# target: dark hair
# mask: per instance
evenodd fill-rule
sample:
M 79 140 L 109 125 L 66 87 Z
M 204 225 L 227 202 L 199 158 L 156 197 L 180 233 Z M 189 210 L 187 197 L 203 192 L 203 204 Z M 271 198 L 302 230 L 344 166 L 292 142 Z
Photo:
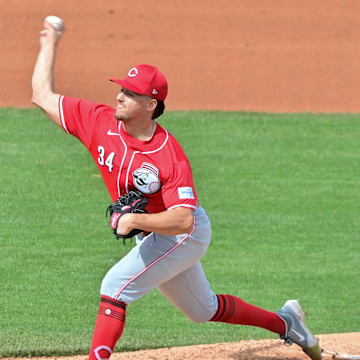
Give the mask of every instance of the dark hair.
M 152 118 L 153 120 L 161 116 L 163 113 L 165 109 L 165 103 L 163 101 L 159 100 L 157 100 L 157 105 L 153 113 Z

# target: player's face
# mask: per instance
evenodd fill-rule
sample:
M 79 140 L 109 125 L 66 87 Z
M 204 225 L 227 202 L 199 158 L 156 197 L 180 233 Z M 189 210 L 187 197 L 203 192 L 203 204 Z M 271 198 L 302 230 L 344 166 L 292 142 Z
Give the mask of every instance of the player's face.
M 119 120 L 125 121 L 128 120 L 140 118 L 147 118 L 151 112 L 149 112 L 149 106 L 153 100 L 151 97 L 144 95 L 138 94 L 127 89 L 123 88 L 122 89 L 116 98 L 117 104 L 115 113 L 115 117 Z

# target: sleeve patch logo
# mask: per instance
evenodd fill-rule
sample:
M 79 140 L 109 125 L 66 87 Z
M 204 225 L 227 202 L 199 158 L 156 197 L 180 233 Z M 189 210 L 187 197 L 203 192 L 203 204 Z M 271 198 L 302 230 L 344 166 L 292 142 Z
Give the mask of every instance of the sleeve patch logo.
M 155 193 L 161 189 L 161 183 L 159 177 L 159 170 L 153 165 L 149 163 L 145 162 L 137 169 L 133 173 L 133 181 L 136 188 L 145 194 L 150 194 Z
M 178 191 L 179 199 L 194 199 L 193 189 L 190 187 L 181 187 L 177 189 L 179 190 Z

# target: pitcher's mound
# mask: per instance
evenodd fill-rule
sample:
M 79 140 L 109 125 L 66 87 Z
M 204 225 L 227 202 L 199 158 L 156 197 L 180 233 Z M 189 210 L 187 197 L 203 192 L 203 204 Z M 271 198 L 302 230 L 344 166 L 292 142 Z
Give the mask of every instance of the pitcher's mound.
M 222 343 L 207 345 L 203 345 L 176 347 L 150 350 L 143 350 L 131 352 L 114 353 L 110 360 L 210 360 L 293 360 L 309 359 L 298 346 L 294 345 L 290 346 L 285 346 L 282 340 L 248 340 L 234 343 Z M 318 335 L 322 348 L 328 351 L 356 355 L 360 355 L 360 333 L 345 333 L 339 334 Z M 32 357 L 31 360 L 85 360 L 89 357 L 85 356 L 37 358 Z M 23 360 L 20 358 L 12 359 L 5 358 L 1 360 Z M 324 359 L 331 359 L 331 356 L 325 356 Z
M 221 343 L 209 345 L 205 345 L 178 347 L 150 350 L 145 350 L 128 353 L 116 353 L 110 358 L 113 360 L 123 360 L 127 359 L 142 360 L 148 359 L 159 360 L 256 360 L 266 360 L 289 359 L 293 360 L 300 359 L 309 359 L 297 345 L 287 346 L 280 340 L 249 340 L 235 343 Z M 321 347 L 329 351 L 360 355 L 360 333 L 347 333 L 343 334 L 319 335 Z

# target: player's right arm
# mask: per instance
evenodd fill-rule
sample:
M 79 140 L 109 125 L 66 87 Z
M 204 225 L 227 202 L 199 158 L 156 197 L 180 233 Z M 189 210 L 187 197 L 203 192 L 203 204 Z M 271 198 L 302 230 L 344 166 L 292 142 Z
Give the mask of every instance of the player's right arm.
M 61 127 L 58 104 L 60 95 L 55 93 L 54 86 L 54 77 L 53 70 L 55 61 L 56 49 L 58 43 L 63 33 L 55 30 L 52 26 L 45 22 L 44 28 L 40 33 L 40 50 L 34 69 L 32 79 L 32 90 L 33 88 L 32 102 L 41 108 L 57 126 Z

